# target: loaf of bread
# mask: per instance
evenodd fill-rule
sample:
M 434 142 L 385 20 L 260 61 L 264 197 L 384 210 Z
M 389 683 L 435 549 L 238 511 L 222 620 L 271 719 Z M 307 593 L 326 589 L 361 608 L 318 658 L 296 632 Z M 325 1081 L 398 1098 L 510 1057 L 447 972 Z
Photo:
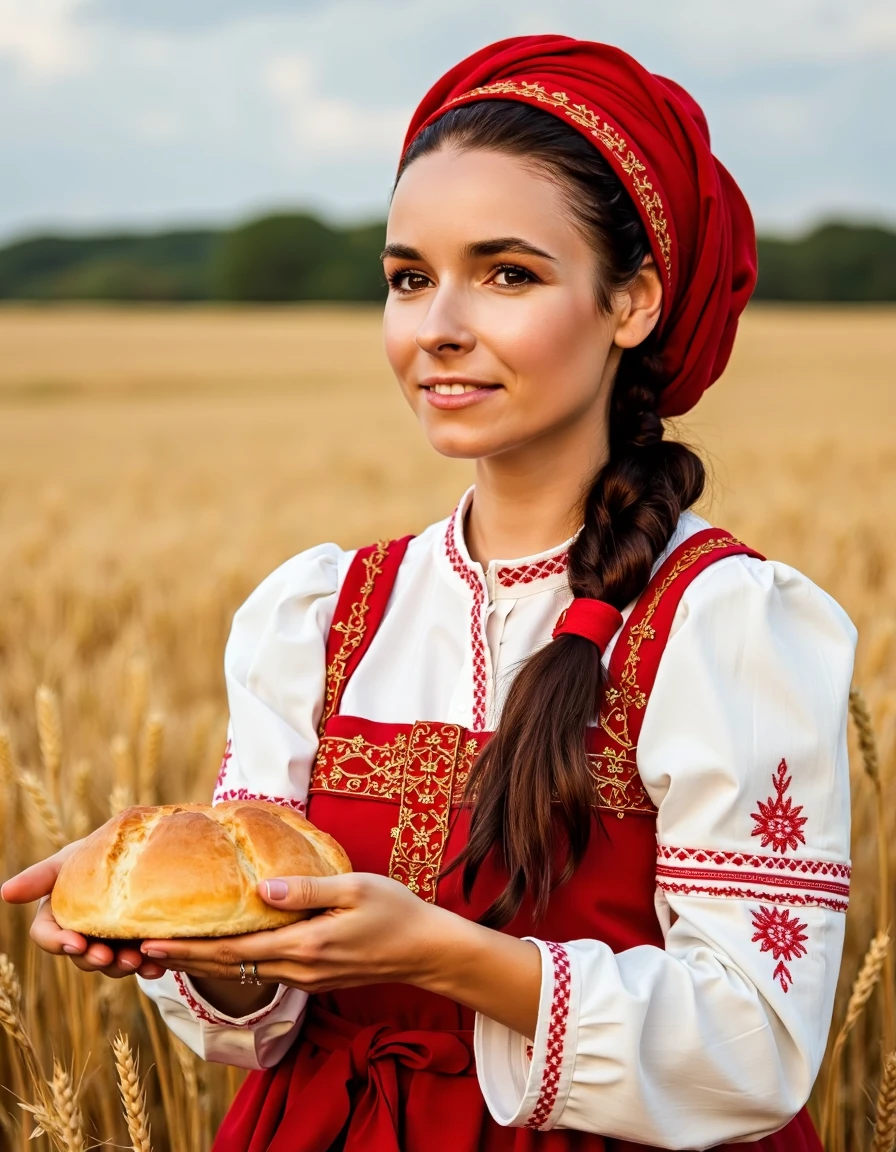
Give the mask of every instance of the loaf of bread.
M 324 876 L 351 871 L 350 861 L 335 840 L 292 809 L 265 801 L 225 801 L 216 805 L 192 804 L 129 807 L 88 836 L 64 862 L 51 895 L 52 912 L 59 925 L 96 938 L 125 939 L 226 936 L 274 928 L 308 917 L 312 912 L 279 910 L 266 904 L 256 893 L 256 881 L 288 875 Z

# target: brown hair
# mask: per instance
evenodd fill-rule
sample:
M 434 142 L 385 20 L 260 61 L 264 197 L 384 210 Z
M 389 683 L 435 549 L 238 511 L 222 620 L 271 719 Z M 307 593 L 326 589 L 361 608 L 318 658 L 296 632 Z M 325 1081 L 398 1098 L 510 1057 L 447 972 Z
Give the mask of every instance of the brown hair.
M 586 727 L 595 720 L 603 698 L 604 673 L 598 649 L 587 639 L 563 634 L 529 656 L 519 668 L 510 687 L 498 726 L 471 771 L 466 794 L 474 798 L 468 844 L 445 872 L 462 866 L 464 895 L 469 901 L 480 866 L 494 850 L 510 878 L 503 892 L 479 920 L 488 926 L 502 927 L 515 917 L 527 892 L 532 896 L 536 918 L 544 913 L 553 887 L 568 880 L 585 855 L 592 829 L 595 789 L 586 747 Z M 664 424 L 656 409 L 663 382 L 652 336 L 644 343 L 623 353 L 614 383 L 609 412 L 609 457 L 584 496 L 583 527 L 570 549 L 568 572 L 572 595 L 605 600 L 621 609 L 642 592 L 683 511 L 702 495 L 706 473 L 701 459 L 685 445 L 664 439 Z M 449 146 L 459 150 L 486 149 L 520 158 L 556 180 L 575 223 L 596 255 L 595 299 L 605 313 L 612 309 L 613 293 L 632 283 L 650 249 L 646 231 L 623 185 L 601 153 L 578 132 L 548 112 L 514 101 L 478 101 L 447 112 L 419 133 L 407 150 L 395 181 L 413 160 Z M 565 852 L 562 867 L 555 867 L 557 846 Z

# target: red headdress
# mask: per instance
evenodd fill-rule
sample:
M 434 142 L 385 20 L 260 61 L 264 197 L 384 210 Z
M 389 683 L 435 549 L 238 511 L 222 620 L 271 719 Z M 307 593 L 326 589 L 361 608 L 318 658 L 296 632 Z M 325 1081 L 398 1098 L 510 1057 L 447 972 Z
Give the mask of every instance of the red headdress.
M 625 52 L 613 46 L 556 35 L 533 35 L 508 38 L 484 47 L 452 68 L 428 91 L 411 118 L 401 156 L 420 130 L 447 110 L 475 100 L 508 99 L 529 103 L 557 116 L 585 135 L 609 160 L 631 196 L 644 223 L 664 286 L 664 301 L 658 328 L 659 345 L 666 381 L 659 407 L 663 417 L 685 413 L 723 372 L 731 351 L 738 320 L 755 286 L 757 265 L 754 224 L 747 202 L 731 175 L 711 152 L 708 125 L 699 104 L 677 83 L 649 72 Z

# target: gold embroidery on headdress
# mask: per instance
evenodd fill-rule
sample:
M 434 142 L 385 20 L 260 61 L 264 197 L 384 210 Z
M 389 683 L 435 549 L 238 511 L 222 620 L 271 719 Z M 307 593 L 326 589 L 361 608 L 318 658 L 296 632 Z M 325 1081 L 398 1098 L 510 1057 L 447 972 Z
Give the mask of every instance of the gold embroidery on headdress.
M 584 103 L 572 103 L 568 93 L 561 91 L 549 93 L 541 83 L 508 79 L 477 87 L 448 100 L 443 107 L 447 107 L 459 101 L 483 95 L 512 94 L 560 109 L 570 119 L 585 128 L 611 152 L 618 157 L 619 165 L 628 178 L 647 215 L 658 242 L 670 284 L 672 271 L 671 240 L 662 199 L 649 179 L 645 176 L 646 166 L 627 144 L 625 139 L 594 110 Z

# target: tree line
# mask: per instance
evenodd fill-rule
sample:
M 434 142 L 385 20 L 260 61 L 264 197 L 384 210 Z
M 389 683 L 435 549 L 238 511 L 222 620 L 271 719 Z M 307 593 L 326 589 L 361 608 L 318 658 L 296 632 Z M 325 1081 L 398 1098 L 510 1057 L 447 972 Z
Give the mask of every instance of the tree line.
M 121 233 L 82 237 L 41 236 L 20 240 L 0 249 L 0 299 L 40 301 L 80 300 L 181 302 L 194 301 L 268 302 L 317 301 L 382 301 L 387 293 L 379 256 L 385 241 L 385 223 L 380 221 L 339 228 L 307 213 L 269 215 L 229 229 L 177 230 L 153 234 Z M 773 301 L 896 302 L 896 232 L 878 226 L 829 222 L 798 238 L 759 237 L 759 277 L 755 298 Z

